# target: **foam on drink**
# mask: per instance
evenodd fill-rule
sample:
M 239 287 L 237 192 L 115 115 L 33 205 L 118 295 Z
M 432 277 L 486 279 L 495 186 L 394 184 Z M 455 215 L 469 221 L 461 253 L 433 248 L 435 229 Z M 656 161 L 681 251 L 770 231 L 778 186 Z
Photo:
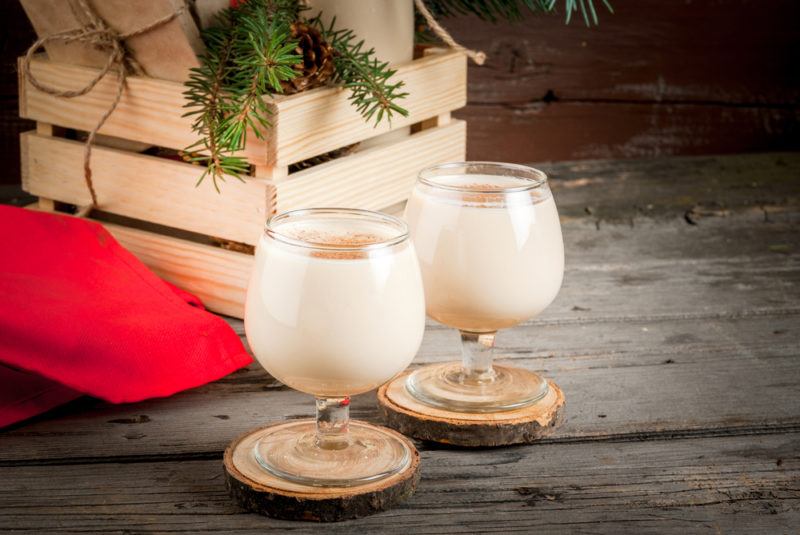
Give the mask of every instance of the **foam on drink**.
M 382 245 L 397 233 L 378 222 L 315 218 L 311 220 L 288 221 L 276 227 L 277 239 L 264 235 L 259 242 L 245 311 L 247 336 L 255 356 L 268 372 L 292 388 L 319 396 L 341 396 L 358 394 L 376 388 L 407 367 L 420 345 L 424 328 L 424 304 L 419 270 L 413 246 L 409 241 L 391 246 Z

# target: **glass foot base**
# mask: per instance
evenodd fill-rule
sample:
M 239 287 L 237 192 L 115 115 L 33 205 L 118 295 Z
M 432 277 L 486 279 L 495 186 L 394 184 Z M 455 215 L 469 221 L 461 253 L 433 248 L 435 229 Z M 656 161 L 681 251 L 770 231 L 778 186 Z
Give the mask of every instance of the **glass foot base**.
M 548 383 L 544 378 L 530 371 L 518 368 L 499 366 L 494 366 L 491 375 L 484 374 L 477 380 L 466 375 L 460 362 L 442 364 L 426 366 L 415 371 L 406 378 L 406 389 L 416 399 L 430 406 L 458 412 L 490 413 L 512 410 L 531 405 L 542 399 L 548 392 Z
M 317 444 L 315 421 L 311 420 L 302 420 L 274 426 L 254 444 L 255 459 L 262 468 L 276 477 L 304 485 L 326 487 L 350 487 L 377 481 L 397 473 L 408 467 L 412 456 L 408 446 L 392 434 L 377 427 L 355 421 L 350 422 L 347 442 L 341 442 L 324 449 Z

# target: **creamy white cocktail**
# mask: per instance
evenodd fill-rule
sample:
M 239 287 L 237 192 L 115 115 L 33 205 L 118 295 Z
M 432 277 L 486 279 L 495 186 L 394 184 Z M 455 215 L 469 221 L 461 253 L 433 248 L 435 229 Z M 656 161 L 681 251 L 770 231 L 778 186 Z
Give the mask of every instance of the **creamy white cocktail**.
M 406 216 L 419 259 L 423 277 L 428 316 L 462 332 L 463 362 L 425 367 L 411 374 L 407 382 L 408 390 L 420 400 L 434 406 L 455 410 L 485 412 L 514 409 L 535 402 L 547 393 L 547 382 L 536 374 L 515 368 L 493 367 L 491 351 L 497 330 L 514 326 L 541 313 L 555 298 L 561 286 L 564 268 L 564 252 L 558 213 L 544 173 L 524 166 L 478 162 L 438 165 L 422 172 L 407 205 Z
M 410 453 L 396 438 L 356 422 L 347 422 L 348 397 L 378 387 L 406 368 L 417 352 L 423 335 L 425 318 L 424 294 L 418 262 L 404 222 L 383 214 L 359 210 L 331 209 L 298 210 L 271 218 L 259 243 L 246 300 L 245 329 L 252 352 L 266 371 L 290 387 L 316 396 L 318 421 L 290 423 L 262 438 L 256 446 L 256 459 L 266 469 L 278 477 L 313 485 L 350 486 L 388 476 L 407 465 Z
M 555 298 L 562 282 L 564 259 L 562 238 L 556 206 L 549 190 L 544 189 L 507 193 L 501 191 L 525 185 L 517 178 L 491 175 L 457 175 L 440 177 L 438 181 L 443 185 L 461 189 L 467 193 L 448 195 L 422 185 L 414 189 L 408 204 L 406 214 L 422 269 L 428 315 L 439 322 L 463 330 L 475 332 L 492 332 L 515 325 L 541 313 Z
M 424 303 L 419 272 L 413 246 L 408 241 L 385 250 L 346 250 L 378 244 L 392 238 L 391 230 L 371 221 L 343 221 L 335 219 L 315 218 L 311 220 L 290 221 L 276 226 L 275 231 L 290 239 L 325 244 L 326 250 L 311 251 L 289 245 L 264 234 L 258 247 L 252 281 L 246 303 L 246 329 L 249 342 L 257 359 L 271 375 L 295 389 L 318 396 L 340 396 L 360 394 L 375 388 L 406 368 L 419 347 L 424 328 Z

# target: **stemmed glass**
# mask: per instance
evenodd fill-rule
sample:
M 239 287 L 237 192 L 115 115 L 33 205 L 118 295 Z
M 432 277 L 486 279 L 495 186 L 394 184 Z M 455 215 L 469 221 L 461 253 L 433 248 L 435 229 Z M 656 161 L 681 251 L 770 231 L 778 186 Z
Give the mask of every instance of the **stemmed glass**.
M 564 252 L 558 213 L 544 172 L 526 166 L 486 162 L 464 162 L 439 165 L 422 171 L 407 205 L 406 216 L 422 269 L 428 317 L 460 330 L 462 345 L 462 361 L 423 367 L 408 375 L 406 388 L 416 399 L 428 405 L 453 411 L 487 413 L 511 410 L 536 403 L 548 393 L 548 382 L 535 373 L 519 368 L 494 365 L 492 353 L 497 330 L 514 326 L 541 313 L 557 295 L 563 278 Z
M 424 296 L 418 262 L 404 222 L 388 215 L 362 210 L 320 208 L 287 212 L 270 218 L 256 250 L 255 266 L 247 292 L 245 319 L 246 337 L 257 360 L 272 375 L 290 387 L 316 397 L 316 420 L 291 421 L 272 426 L 255 444 L 253 455 L 260 466 L 273 476 L 295 483 L 314 486 L 349 487 L 381 480 L 408 467 L 412 451 L 393 431 L 349 419 L 350 396 L 372 390 L 404 370 L 415 356 L 423 336 L 425 317 Z

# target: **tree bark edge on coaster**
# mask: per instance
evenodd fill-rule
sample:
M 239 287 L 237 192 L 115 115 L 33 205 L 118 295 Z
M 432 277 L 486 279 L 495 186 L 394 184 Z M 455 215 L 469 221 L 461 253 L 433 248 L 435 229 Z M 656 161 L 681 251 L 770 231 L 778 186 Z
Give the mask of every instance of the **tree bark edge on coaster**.
M 354 487 L 317 487 L 289 484 L 287 488 L 280 488 L 275 484 L 278 480 L 260 468 L 253 470 L 257 462 L 251 454 L 245 458 L 241 453 L 250 449 L 260 433 L 272 426 L 266 426 L 248 432 L 236 438 L 225 450 L 223 461 L 226 485 L 233 500 L 240 506 L 252 512 L 279 519 L 318 522 L 336 522 L 371 515 L 388 509 L 411 496 L 417 487 L 420 477 L 420 458 L 419 453 L 408 438 L 402 437 L 411 447 L 412 455 L 408 467 L 398 473 L 376 482 Z M 243 461 L 247 466 L 244 471 L 240 469 Z M 258 479 L 252 476 L 258 474 Z
M 548 380 L 549 392 L 544 399 L 530 406 L 500 413 L 461 413 L 428 407 L 413 399 L 404 386 L 407 372 L 378 389 L 377 396 L 379 407 L 387 426 L 403 434 L 417 439 L 464 447 L 491 447 L 533 443 L 550 434 L 563 419 L 565 400 L 562 390 L 553 381 Z

